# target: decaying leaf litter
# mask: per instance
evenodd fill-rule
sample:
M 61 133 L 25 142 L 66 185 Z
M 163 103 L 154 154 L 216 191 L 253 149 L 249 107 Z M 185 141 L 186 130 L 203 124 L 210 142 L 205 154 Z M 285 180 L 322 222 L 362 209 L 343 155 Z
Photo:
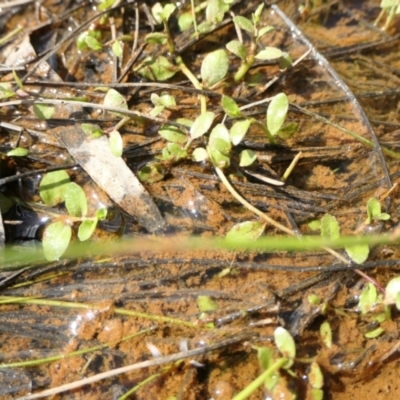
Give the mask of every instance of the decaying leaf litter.
M 162 236 L 197 234 L 206 238 L 224 235 L 236 224 L 258 219 L 229 194 L 209 162 L 195 163 L 189 159 L 164 161 L 161 169 L 149 169 L 164 178 L 137 184 L 153 212 L 129 211 L 124 203 L 115 199 L 111 182 L 99 183 L 85 163 L 97 164 L 101 172 L 110 169 L 110 163 L 130 167 L 132 180 L 167 146 L 158 132 L 164 123 L 174 124 L 180 117 L 194 121 L 200 113 L 199 95 L 205 95 L 208 109 L 222 121 L 221 95 L 234 98 L 247 117 L 264 120 L 268 103 L 252 104 L 284 92 L 291 102 L 287 122 L 299 124 L 294 136 L 270 145 L 263 131 L 255 124 L 233 153 L 230 168 L 224 171 L 243 198 L 298 234 L 310 234 L 310 223 L 329 213 L 338 219 L 341 234 L 390 231 L 398 222 L 398 202 L 395 194 L 386 194 L 397 180 L 398 79 L 397 39 L 395 27 L 385 33 L 371 25 L 380 10 L 376 2 L 323 3 L 306 17 L 298 14 L 300 4 L 279 2 L 280 9 L 266 6 L 262 14 L 262 23 L 275 28 L 261 39 L 261 47 L 276 47 L 300 62 L 286 70 L 275 61 L 254 63 L 247 73 L 258 83 L 233 83 L 232 78 L 206 90 L 196 89 L 180 71 L 162 83 L 153 83 L 139 68 L 145 57 L 163 55 L 168 60 L 168 47 L 145 44 L 144 36 L 162 28 L 149 20 L 152 4 L 117 4 L 102 26 L 91 3 L 55 4 L 38 6 L 5 8 L 2 16 L 3 36 L 21 24 L 25 29 L 6 40 L 2 47 L 3 82 L 12 82 L 11 90 L 16 90 L 14 68 L 23 86 L 18 95 L 1 100 L 3 153 L 15 148 L 29 148 L 28 157 L 2 156 L 3 195 L 18 201 L 5 213 L 8 202 L 1 202 L 6 239 L 22 252 L 33 239 L 40 239 L 45 225 L 66 213 L 62 205 L 56 209 L 43 206 L 38 195 L 44 168 L 66 168 L 71 180 L 85 189 L 90 216 L 101 206 L 108 209 L 107 219 L 99 221 L 94 240 L 114 240 L 122 234 L 137 237 L 156 231 Z M 256 349 L 270 348 L 276 360 L 280 355 L 273 339 L 277 326 L 284 326 L 297 341 L 293 377 L 280 368 L 280 378 L 271 391 L 262 386 L 251 397 L 315 398 L 321 386 L 309 376 L 315 361 L 324 375 L 324 398 L 352 398 L 364 395 L 398 398 L 395 370 L 398 334 L 396 313 L 383 319 L 383 305 L 379 302 L 373 311 L 360 312 L 359 296 L 372 297 L 373 289 L 346 263 L 342 263 L 323 250 L 312 253 L 248 253 L 207 250 L 172 252 L 172 246 L 159 253 L 136 252 L 119 258 L 104 257 L 28 265 L 24 270 L 2 272 L 2 362 L 6 364 L 55 357 L 36 366 L 4 365 L 0 372 L 3 398 L 14 398 L 72 382 L 134 363 L 141 368 L 87 385 L 78 384 L 79 391 L 63 392 L 61 398 L 123 398 L 125 392 L 137 388 L 130 398 L 233 398 L 268 368 Z M 176 19 L 169 20 L 179 56 L 194 74 L 200 74 L 202 61 L 209 52 L 223 49 L 229 41 L 238 39 L 231 15 L 251 16 L 260 4 L 237 3 L 208 34 L 179 33 Z M 372 249 L 367 262 L 357 266 L 384 286 L 396 273 L 398 258 L 396 246 Z M 107 144 L 107 138 L 92 139 L 82 136 L 82 124 L 96 124 L 107 133 L 121 120 L 120 114 L 135 117 L 120 128 L 125 156 L 117 159 L 106 145 L 101 153 L 95 146 Z M 364 225 L 368 198 L 381 198 L 382 207 L 392 218 Z M 77 49 L 76 38 L 90 28 L 101 31 L 102 50 Z M 113 87 L 127 99 L 127 109 L 107 107 L 99 86 Z M 167 106 L 155 117 L 151 93 L 175 95 L 176 105 Z M 298 152 L 302 156 L 283 187 L 266 184 L 259 176 L 279 180 Z M 253 150 L 259 161 L 244 171 L 237 158 L 241 149 Z M 56 108 L 50 118 L 40 120 L 31 107 L 42 104 Z M 115 28 L 117 37 L 130 33 L 132 41 L 122 42 L 123 58 L 115 55 Z M 240 69 L 240 60 L 229 54 L 229 76 Z M 74 134 L 83 139 L 90 159 L 71 140 Z M 118 185 L 128 184 L 118 180 L 120 170 L 108 177 Z M 89 45 L 95 35 L 82 36 Z M 277 231 L 267 225 L 267 235 Z M 12 268 L 11 258 L 2 264 Z M 38 59 L 47 60 L 35 69 Z M 353 92 L 363 108 L 357 107 Z M 379 336 L 369 334 L 380 328 Z M 327 56 L 329 65 L 318 53 Z M 361 141 L 348 132 L 359 134 Z

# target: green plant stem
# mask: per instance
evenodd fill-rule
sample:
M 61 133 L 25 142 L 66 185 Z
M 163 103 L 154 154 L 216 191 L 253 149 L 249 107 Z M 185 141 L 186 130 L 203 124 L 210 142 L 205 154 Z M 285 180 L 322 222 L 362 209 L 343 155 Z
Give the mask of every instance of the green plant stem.
M 246 58 L 248 59 L 242 63 L 239 69 L 235 75 L 234 78 L 235 83 L 236 83 L 242 80 L 248 71 L 252 66 L 254 63 L 254 56 L 252 55 Z
M 92 352 L 104 349 L 109 348 L 109 344 L 105 344 L 96 346 L 79 350 L 70 353 L 64 354 L 60 354 L 50 357 L 33 360 L 24 361 L 18 362 L 4 363 L 0 363 L 0 368 L 9 368 L 30 367 L 63 359 L 71 357 L 83 355 Z M 124 337 L 118 342 L 120 343 L 151 332 L 155 328 L 148 328 Z
M 14 29 L 10 32 L 5 35 L 1 38 L 0 39 L 0 46 L 4 45 L 4 44 L 14 36 L 18 34 L 18 33 L 22 31 L 23 27 L 22 26 L 18 26 L 18 27 Z
M 173 39 L 168 25 L 168 22 L 163 20 L 164 29 L 167 37 L 167 40 L 168 50 L 170 54 L 174 54 L 175 52 L 175 47 Z
M 238 193 L 236 191 L 225 176 L 223 172 L 219 167 L 215 167 L 218 176 L 222 182 L 231 194 L 235 198 L 243 205 L 248 209 L 265 221 L 280 230 L 290 235 L 294 236 L 296 234 L 292 230 L 286 227 L 273 219 L 259 210 L 248 202 Z
M 294 231 L 284 226 L 259 210 L 252 205 L 248 202 L 242 197 L 236 191 L 225 176 L 223 172 L 219 167 L 215 167 L 217 174 L 225 186 L 232 195 L 242 204 L 248 209 L 257 215 L 262 219 L 273 226 L 282 231 L 292 236 L 296 236 Z M 323 249 L 332 255 L 345 264 L 349 263 L 349 261 L 337 252 L 331 248 L 323 246 Z M 302 237 L 299 237 L 298 241 L 302 241 Z
M 252 122 L 258 126 L 263 130 L 266 135 L 268 140 L 271 144 L 275 144 L 276 143 L 274 138 L 273 136 L 268 129 L 266 125 L 256 120 L 252 120 Z
M 177 56 L 176 58 L 176 62 L 180 69 L 183 74 L 188 78 L 195 88 L 199 90 L 203 90 L 203 88 L 201 84 L 196 77 L 185 64 L 181 56 Z M 207 100 L 205 96 L 204 95 L 200 95 L 201 109 L 201 113 L 205 113 L 207 110 Z
M 280 358 L 275 362 L 266 370 L 254 380 L 240 392 L 234 396 L 232 400 L 245 400 L 261 386 L 265 383 L 265 381 L 288 362 L 288 358 Z
M 290 175 L 297 164 L 302 155 L 302 154 L 301 150 L 294 158 L 287 169 L 286 170 L 281 179 L 284 183 L 287 180 Z
M 194 0 L 191 0 L 191 8 L 192 18 L 195 34 L 197 39 L 199 38 L 199 34 L 197 25 L 196 16 L 196 11 L 194 3 Z
M 48 306 L 69 308 L 86 309 L 97 309 L 96 305 L 92 305 L 81 303 L 77 303 L 60 301 L 45 299 L 36 299 L 32 298 L 22 299 L 20 297 L 12 299 L 14 298 L 4 297 L 0 297 L 0 304 L 3 299 L 10 303 L 20 303 L 27 304 Z M 118 315 L 123 315 L 155 321 L 161 323 L 168 323 L 187 327 L 197 329 L 199 329 L 199 325 L 175 318 L 167 317 L 128 310 L 119 308 L 115 308 L 114 313 Z M 211 329 L 207 328 L 205 325 L 205 329 Z M 10 301 L 6 300 L 10 299 Z

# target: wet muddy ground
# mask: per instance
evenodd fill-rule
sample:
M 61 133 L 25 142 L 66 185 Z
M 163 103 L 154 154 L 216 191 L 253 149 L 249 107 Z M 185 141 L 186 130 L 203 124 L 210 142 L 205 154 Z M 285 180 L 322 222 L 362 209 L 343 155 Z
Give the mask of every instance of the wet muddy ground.
M 100 184 L 86 165 L 88 158 L 77 158 L 75 146 L 81 135 L 80 124 L 92 122 L 107 130 L 120 121 L 115 114 L 76 102 L 58 103 L 51 119 L 41 120 L 32 111 L 32 101 L 42 98 L 57 100 L 85 96 L 87 102 L 103 105 L 104 92 L 95 89 L 102 85 L 115 88 L 127 97 L 129 109 L 146 116 L 152 112 L 151 94 L 166 92 L 175 96 L 177 104 L 155 118 L 136 118 L 120 129 L 124 144 L 123 161 L 135 174 L 165 148 L 165 142 L 158 134 L 161 123 L 182 118 L 194 119 L 200 112 L 199 96 L 181 72 L 160 84 L 141 77 L 136 68 L 147 55 L 168 54 L 165 46 L 144 45 L 144 36 L 154 30 L 148 18 L 150 3 L 120 3 L 110 14 L 115 20 L 100 25 L 94 3 L 81 1 L 62 2 L 48 1 L 2 8 L 0 19 L 2 37 L 22 25 L 23 30 L 1 43 L 1 82 L 14 82 L 12 68 L 25 83 L 17 98 L 1 99 L 1 153 L 16 147 L 30 148 L 27 157 L 1 157 L 1 204 L 6 242 L 23 255 L 38 247 L 46 225 L 56 215 L 39 201 L 38 186 L 46 168 L 66 168 L 72 180 L 84 188 L 91 212 L 101 205 L 108 208 L 108 218 L 100 223 L 93 241 L 113 241 L 120 237 L 161 237 L 170 242 L 159 251 L 133 251 L 118 255 L 89 256 L 50 262 L 15 264 L 13 259 L 3 257 L 0 278 L 0 399 L 28 398 L 33 394 L 130 365 L 138 366 L 47 398 L 76 399 L 231 399 L 262 373 L 256 348 L 267 347 L 278 357 L 272 334 L 278 326 L 284 326 L 295 339 L 297 354 L 291 373 L 282 371 L 275 389 L 258 388 L 249 399 L 314 399 L 308 376 L 311 362 L 316 361 L 322 370 L 324 399 L 397 399 L 400 395 L 398 379 L 399 316 L 397 311 L 380 324 L 383 333 L 371 339 L 365 335 L 377 327 L 376 316 L 384 311 L 382 303 L 364 315 L 359 310 L 359 297 L 367 283 L 353 269 L 362 270 L 384 287 L 398 273 L 400 256 L 397 246 L 373 247 L 367 261 L 360 266 L 341 262 L 327 252 L 231 252 L 214 250 L 178 251 L 180 241 L 194 234 L 205 238 L 225 235 L 236 223 L 258 219 L 231 196 L 209 163 L 194 163 L 190 159 L 162 163 L 164 178 L 154 183 L 142 183 L 160 213 L 159 218 L 142 211 L 143 203 L 117 202 L 106 182 Z M 253 103 L 285 91 L 291 103 L 287 120 L 299 124 L 295 136 L 271 146 L 259 126 L 252 126 L 244 142 L 234 150 L 230 167 L 225 171 L 235 188 L 246 200 L 298 234 L 313 234 L 308 223 L 329 213 L 337 217 L 343 234 L 391 232 L 399 223 L 398 192 L 387 193 L 399 180 L 399 19 L 387 32 L 373 25 L 380 11 L 379 1 L 322 1 L 306 14 L 298 12 L 301 2 L 277 2 L 277 6 L 265 6 L 261 22 L 276 29 L 260 41 L 262 46 L 277 46 L 299 62 L 283 71 L 276 62 L 257 62 L 248 73 L 258 84 L 225 82 L 207 92 L 207 106 L 222 119 L 221 95 L 234 97 L 249 118 L 264 119 L 267 105 Z M 229 12 L 224 20 L 198 39 L 178 31 L 175 16 L 170 22 L 179 52 L 190 70 L 198 75 L 203 57 L 237 37 Z M 123 57 L 117 59 L 107 44 L 99 51 L 77 49 L 76 36 L 90 27 L 102 30 L 102 43 L 112 43 L 111 23 L 119 35 L 130 34 L 135 42 L 125 41 Z M 367 199 L 377 196 L 392 219 L 364 227 Z M 281 177 L 296 154 L 303 155 L 284 186 L 268 185 L 256 176 Z M 245 170 L 238 165 L 238 153 L 246 147 L 258 155 L 257 164 Z M 234 14 L 250 16 L 259 4 L 239 1 L 231 7 Z M 319 332 L 322 324 L 329 322 L 333 341 L 328 345 Z M 239 68 L 238 58 L 229 58 L 232 74 Z M 309 295 L 319 295 L 320 304 L 310 305 Z M 112 167 L 98 159 L 100 173 Z M 176 17 L 191 6 L 184 3 L 176 12 Z M 265 233 L 274 236 L 276 229 L 267 225 Z M 34 63 L 46 56 L 46 68 Z M 201 299 L 213 300 L 205 311 Z M 60 205 L 56 214 L 66 213 Z

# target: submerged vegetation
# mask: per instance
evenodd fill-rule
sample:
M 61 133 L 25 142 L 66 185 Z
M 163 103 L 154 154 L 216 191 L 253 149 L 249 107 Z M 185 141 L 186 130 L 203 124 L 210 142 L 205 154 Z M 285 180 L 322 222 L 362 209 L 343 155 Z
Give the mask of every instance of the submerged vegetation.
M 324 1 L 278 2 L 272 6 L 259 2 L 216 0 L 171 3 L 106 0 L 94 3 L 76 2 L 75 7 L 44 2 L 34 23 L 29 20 L 35 6 L 15 7 L 16 21 L 3 22 L 2 79 L 0 84 L 2 144 L 0 201 L 6 245 L 1 258 L 1 318 L 9 328 L 0 329 L 0 337 L 17 351 L 4 350 L 0 365 L 1 395 L 6 398 L 35 399 L 80 388 L 79 396 L 89 399 L 88 386 L 94 395 L 120 399 L 137 398 L 292 399 L 340 399 L 340 393 L 357 396 L 352 379 L 372 382 L 375 371 L 385 371 L 385 363 L 396 362 L 400 292 L 398 275 L 399 209 L 396 192 L 400 152 L 396 137 L 398 86 L 381 89 L 380 67 L 398 83 L 397 59 L 374 57 L 383 45 L 387 54 L 399 44 L 395 21 L 400 7 L 397 1 L 367 2 L 357 8 Z M 350 41 L 328 46 L 331 25 Z M 358 22 L 353 33 L 343 20 L 344 13 Z M 377 111 L 375 97 L 384 97 L 385 106 Z M 330 64 L 317 48 L 333 60 Z M 350 63 L 340 55 L 355 57 Z M 22 23 L 29 35 L 17 28 Z

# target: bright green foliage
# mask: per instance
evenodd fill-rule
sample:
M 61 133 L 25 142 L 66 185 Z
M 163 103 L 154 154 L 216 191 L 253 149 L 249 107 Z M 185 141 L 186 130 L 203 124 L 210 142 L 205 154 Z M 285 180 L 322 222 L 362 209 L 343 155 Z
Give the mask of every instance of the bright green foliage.
M 187 137 L 185 133 L 183 133 L 180 129 L 175 126 L 167 124 L 164 124 L 160 129 L 158 133 L 165 139 L 170 142 L 179 144 L 183 144 L 187 142 Z
M 54 106 L 46 104 L 34 104 L 33 106 L 33 110 L 35 114 L 39 119 L 44 120 L 51 119 L 54 114 L 55 110 Z
M 317 389 L 322 389 L 324 384 L 324 378 L 321 370 L 318 364 L 314 361 L 311 364 L 309 373 L 308 374 L 308 381 L 312 388 Z
M 129 109 L 128 108 L 127 102 L 125 98 L 119 92 L 114 89 L 109 89 L 106 94 L 104 98 L 103 103 L 105 106 L 115 108 L 119 108 L 125 110 Z M 114 114 L 119 116 L 123 116 L 124 115 L 117 112 L 111 112 Z
M 164 7 L 159 3 L 155 3 L 151 10 L 154 18 L 157 23 L 160 24 L 164 22 L 167 22 L 172 14 L 175 10 L 176 6 L 171 3 L 167 3 Z
M 175 143 L 168 143 L 166 147 L 162 150 L 162 155 L 158 157 L 160 160 L 167 161 L 178 161 L 187 157 L 187 153 L 186 149 L 182 147 Z
M 167 80 L 174 76 L 178 70 L 166 57 L 162 56 L 158 56 L 157 58 L 150 57 L 146 58 L 140 66 L 137 72 L 144 77 L 152 81 L 158 81 L 162 82 Z
M 331 348 L 332 346 L 332 331 L 329 322 L 325 321 L 325 322 L 321 324 L 320 329 L 320 335 L 323 342 L 327 348 Z
M 157 182 L 163 179 L 165 174 L 164 168 L 158 163 L 150 163 L 140 169 L 138 175 L 139 179 L 144 182 L 151 183 Z
M 262 50 L 255 55 L 255 58 L 261 60 L 268 60 L 277 59 L 281 57 L 282 55 L 282 51 L 279 49 L 275 47 L 266 47 L 266 48 Z
M 91 30 L 89 31 L 85 31 L 81 33 L 78 37 L 76 42 L 78 49 L 78 50 L 83 51 L 89 49 L 97 51 L 101 50 L 103 46 L 102 45 L 99 41 L 101 37 L 101 32 L 98 30 Z
M 313 231 L 316 231 L 321 229 L 321 221 L 319 220 L 313 220 L 311 221 L 307 224 L 309 228 Z
M 121 157 L 123 153 L 123 142 L 122 138 L 120 134 L 117 130 L 113 130 L 109 135 L 109 146 L 112 154 L 116 157 Z
M 381 210 L 381 206 L 379 200 L 373 197 L 368 200 L 367 205 L 367 214 L 368 216 L 365 222 L 365 224 L 370 224 L 374 221 L 383 220 L 388 220 L 390 219 L 390 215 L 386 213 L 382 213 Z
M 97 138 L 103 135 L 104 133 L 100 126 L 96 124 L 85 123 L 80 125 L 83 132 L 92 138 Z
M 261 367 L 264 371 L 268 370 L 272 365 L 274 362 L 273 353 L 272 349 L 265 347 L 258 347 L 257 350 L 257 355 L 259 363 Z M 265 386 L 268 390 L 272 391 L 278 382 L 279 378 L 279 374 L 276 370 L 276 372 L 267 377 L 266 381 L 265 382 Z
M 346 246 L 345 248 L 346 252 L 348 255 L 355 263 L 360 264 L 364 263 L 368 258 L 369 254 L 369 246 L 365 244 L 359 244 L 361 245 L 351 246 Z
M 246 221 L 234 225 L 228 232 L 226 235 L 226 239 L 235 241 L 248 240 L 255 240 L 259 238 L 263 234 L 266 224 L 256 221 Z
M 289 105 L 288 97 L 283 93 L 279 93 L 278 95 L 274 96 L 270 103 L 268 108 L 266 117 L 267 123 L 267 127 L 269 131 L 272 135 L 276 135 L 278 133 L 282 126 L 286 117 Z
M 247 56 L 247 51 L 245 47 L 242 43 L 237 40 L 233 40 L 227 44 L 226 47 L 228 51 L 229 51 L 244 61 L 246 61 L 245 60 Z
M 251 150 L 247 149 L 244 149 L 240 154 L 240 159 L 239 164 L 241 167 L 245 167 L 249 166 L 255 162 L 257 158 L 256 154 Z
M 193 22 L 192 15 L 190 12 L 185 12 L 187 13 L 181 13 L 178 18 L 178 25 L 181 32 L 183 32 L 187 30 L 192 26 Z
M 233 145 L 238 145 L 243 139 L 247 133 L 248 130 L 253 120 L 249 119 L 244 119 L 246 120 L 237 121 L 233 124 L 230 130 L 230 138 L 232 142 Z
M 236 118 L 241 116 L 241 112 L 238 105 L 237 104 L 233 99 L 227 96 L 222 96 L 221 105 L 224 111 L 228 116 L 232 118 Z
M 112 50 L 115 56 L 118 57 L 122 57 L 123 53 L 123 46 L 121 41 L 117 40 L 116 39 L 112 45 Z
M 89 239 L 93 234 L 97 226 L 98 220 L 99 219 L 94 219 L 92 220 L 88 219 L 83 221 L 80 225 L 78 229 L 78 237 L 80 241 L 84 241 Z
M 40 196 L 43 201 L 47 206 L 52 207 L 58 204 L 63 202 L 65 198 L 66 185 L 70 183 L 70 179 L 68 173 L 64 170 L 48 172 L 43 178 L 40 184 L 39 188 L 39 192 Z
M 385 329 L 381 327 L 377 327 L 371 331 L 366 332 L 364 335 L 364 337 L 368 339 L 372 339 L 377 337 L 381 335 L 384 331 L 385 333 Z
M 66 185 L 65 190 L 65 205 L 69 214 L 75 217 L 85 217 L 87 213 L 88 207 L 86 198 L 85 193 L 81 187 L 73 182 L 71 182 Z
M 60 221 L 53 223 L 46 227 L 44 232 L 42 241 L 44 254 L 47 260 L 50 261 L 58 260 L 66 250 L 69 244 L 72 234 L 72 228 L 68 225 Z
M 147 35 L 146 34 L 145 41 L 150 44 L 163 45 L 167 43 L 167 36 L 165 33 L 159 32 L 154 32 Z
M 389 282 L 386 287 L 385 292 L 385 296 L 384 303 L 389 305 L 390 304 L 396 304 L 396 308 L 400 311 L 400 276 L 398 276 L 389 281 Z
M 16 83 L 19 88 L 20 89 L 24 91 L 24 86 L 22 82 L 17 74 L 15 70 L 12 70 L 13 77 Z
M 214 120 L 215 116 L 216 115 L 212 112 L 208 111 L 196 118 L 196 119 L 191 127 L 190 132 L 191 139 L 193 140 L 200 137 L 206 133 L 210 128 Z
M 212 52 L 208 53 L 204 59 L 201 66 L 201 76 L 203 83 L 204 87 L 210 88 L 224 79 L 228 71 L 229 65 L 229 60 L 226 51 L 222 49 Z
M 14 148 L 14 149 L 7 152 L 7 156 L 12 157 L 10 156 L 17 157 L 21 157 L 25 156 L 29 154 L 29 150 L 24 148 L 18 147 Z
M 210 134 L 207 148 L 210 158 L 214 165 L 223 168 L 230 166 L 230 155 L 231 145 L 229 132 L 224 124 L 217 124 L 214 128 Z
M 274 337 L 275 343 L 278 349 L 283 356 L 289 360 L 283 367 L 289 369 L 293 364 L 296 354 L 296 350 L 295 343 L 293 338 L 287 330 L 282 327 L 277 327 L 274 333 Z
M 316 306 L 320 304 L 321 304 L 321 298 L 317 295 L 313 294 L 308 296 L 308 302 L 312 305 Z
M 220 0 L 208 0 L 206 10 L 206 21 L 212 23 L 212 24 L 221 22 L 223 20 L 224 14 L 229 10 L 229 6 L 226 1 Z
M 98 6 L 99 7 L 97 7 L 99 11 L 102 11 L 112 7 L 115 4 L 116 0 L 102 0 Z
M 209 158 L 207 150 L 203 148 L 199 147 L 194 150 L 192 154 L 192 157 L 195 162 L 200 162 L 204 161 Z
M 329 238 L 336 239 L 340 237 L 340 229 L 339 224 L 336 218 L 330 214 L 326 214 L 322 217 L 321 222 L 321 235 L 324 237 Z
M 6 99 L 11 97 L 16 96 L 16 93 L 10 89 L 12 89 L 12 84 L 8 82 L 3 82 L 1 83 L 0 84 L 0 100 Z
M 235 16 L 233 19 L 234 23 L 242 29 L 246 31 L 252 35 L 254 35 L 254 28 L 253 24 L 250 20 L 245 17 L 241 16 Z
M 217 304 L 211 297 L 203 295 L 201 295 L 197 297 L 197 305 L 199 309 L 200 312 L 207 312 L 214 311 L 218 309 L 218 305 Z

